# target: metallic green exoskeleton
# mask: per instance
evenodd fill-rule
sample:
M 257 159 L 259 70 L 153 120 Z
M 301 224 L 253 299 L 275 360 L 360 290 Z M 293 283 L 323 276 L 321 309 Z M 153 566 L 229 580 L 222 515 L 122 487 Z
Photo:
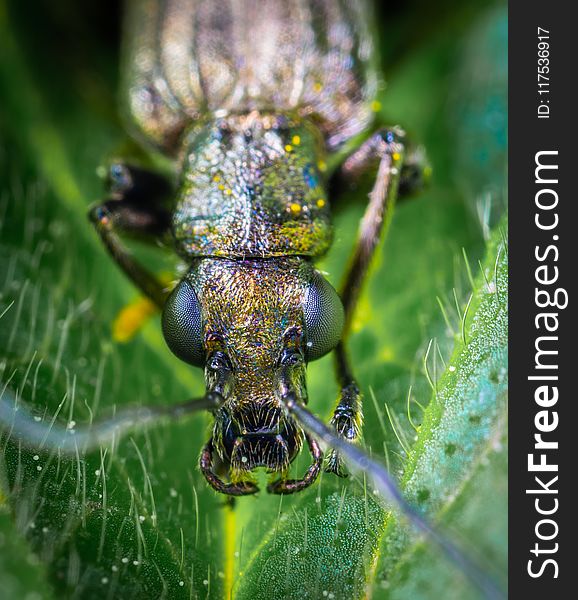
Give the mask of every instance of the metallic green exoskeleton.
M 244 495 L 258 491 L 250 472 L 261 466 L 273 474 L 268 491 L 289 494 L 309 486 L 318 476 L 324 458 L 318 444 L 285 409 L 287 398 L 307 404 L 306 364 L 334 350 L 341 391 L 332 421 L 337 435 L 355 441 L 361 428 L 361 398 L 346 358 L 343 343 L 362 281 L 380 235 L 387 205 L 417 168 L 404 161 L 403 132 L 384 129 L 370 136 L 335 169 L 327 170 L 332 158 L 369 127 L 378 79 L 372 64 L 375 44 L 370 31 L 368 6 L 360 0 L 136 0 L 128 6 L 124 89 L 127 112 L 138 136 L 174 161 L 180 175 L 178 189 L 166 200 L 168 188 L 159 177 L 120 163 L 111 167 L 112 197 L 91 210 L 91 217 L 106 246 L 124 271 L 163 310 L 162 327 L 168 346 L 181 359 L 205 370 L 207 396 L 174 409 L 183 412 L 209 407 L 215 417 L 212 436 L 202 454 L 199 466 L 212 488 L 229 495 Z M 313 264 L 332 244 L 330 193 L 367 170 L 374 171 L 375 181 L 340 297 Z M 191 267 L 171 293 L 124 249 L 115 233 L 141 234 L 153 240 L 169 235 L 176 251 Z M 303 479 L 288 479 L 289 466 L 306 441 L 314 459 Z M 339 454 L 330 450 L 325 465 L 328 470 L 344 475 Z

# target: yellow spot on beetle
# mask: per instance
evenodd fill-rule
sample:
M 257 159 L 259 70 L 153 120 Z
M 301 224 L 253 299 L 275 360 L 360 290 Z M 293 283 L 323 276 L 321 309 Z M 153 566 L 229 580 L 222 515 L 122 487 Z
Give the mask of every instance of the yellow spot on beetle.
M 316 203 L 317 207 L 322 208 L 325 206 L 325 200 L 321 198 L 322 199 L 318 199 Z
M 293 145 L 297 146 L 300 144 L 301 140 L 300 136 L 298 135 L 294 135 L 292 139 L 292 141 Z
M 292 203 L 290 206 L 291 213 L 298 214 L 300 213 L 302 208 L 301 205 L 300 205 L 296 203 Z
M 288 143 L 285 147 L 285 151 L 287 152 L 291 152 L 293 149 L 293 147 L 289 144 Z

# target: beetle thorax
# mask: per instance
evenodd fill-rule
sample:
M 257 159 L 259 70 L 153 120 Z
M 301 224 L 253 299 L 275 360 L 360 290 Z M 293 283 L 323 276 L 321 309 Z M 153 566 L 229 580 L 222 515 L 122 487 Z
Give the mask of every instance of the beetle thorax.
M 331 230 L 323 173 L 325 169 L 321 138 L 315 127 L 307 122 L 284 115 L 251 114 L 218 119 L 194 127 L 184 139 L 182 163 L 182 183 L 172 228 L 180 251 L 185 256 L 267 257 L 292 255 L 319 256 L 330 246 Z

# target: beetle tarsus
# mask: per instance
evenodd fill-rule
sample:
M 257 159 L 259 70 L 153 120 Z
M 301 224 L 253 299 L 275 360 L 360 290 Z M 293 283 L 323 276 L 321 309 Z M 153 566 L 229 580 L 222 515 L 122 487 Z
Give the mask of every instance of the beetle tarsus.
M 398 191 L 398 198 L 404 199 L 417 193 L 427 186 L 432 174 L 432 169 L 423 146 L 409 147 L 406 153 L 404 163 L 402 167 Z
M 356 382 L 352 380 L 342 388 L 339 401 L 334 411 L 330 424 L 336 432 L 339 437 L 350 442 L 355 442 L 359 437 L 361 431 L 362 419 L 362 410 L 361 395 Z M 332 449 L 326 455 L 324 463 L 324 470 L 341 477 L 347 477 L 348 473 L 344 463 L 339 454 L 336 450 Z

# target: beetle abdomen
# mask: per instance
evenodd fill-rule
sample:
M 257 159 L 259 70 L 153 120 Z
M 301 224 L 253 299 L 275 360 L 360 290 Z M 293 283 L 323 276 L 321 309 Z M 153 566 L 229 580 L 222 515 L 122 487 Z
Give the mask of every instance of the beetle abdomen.
M 272 109 L 310 115 L 320 128 L 330 149 L 363 130 L 370 117 L 368 102 L 374 96 L 377 78 L 371 64 L 373 45 L 367 21 L 367 8 L 363 0 L 143 0 L 132 3 L 129 11 L 125 85 L 129 111 L 138 128 L 152 141 L 169 153 L 175 151 L 178 138 L 190 121 L 215 111 L 242 112 Z

